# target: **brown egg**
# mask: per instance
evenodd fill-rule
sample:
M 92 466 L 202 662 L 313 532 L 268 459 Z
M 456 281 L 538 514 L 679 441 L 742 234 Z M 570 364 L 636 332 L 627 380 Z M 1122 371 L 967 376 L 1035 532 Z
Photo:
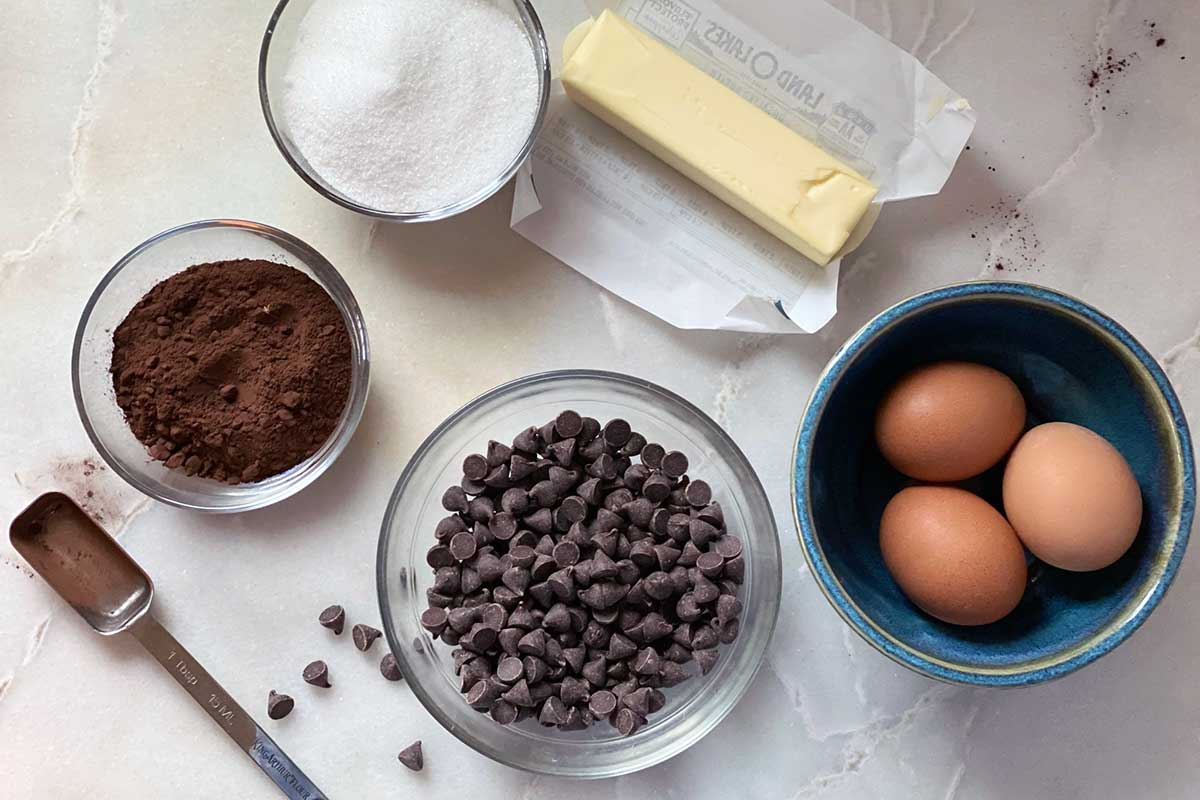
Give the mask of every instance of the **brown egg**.
M 1052 422 L 1031 429 L 1018 443 L 1006 467 L 1003 483 L 1005 513 L 1022 541 L 1040 560 L 1065 570 L 1088 571 L 1102 569 L 1119 559 L 1130 547 L 1140 529 L 1143 507 L 1139 486 L 1126 460 L 1107 440 L 1087 428 L 1070 423 Z
M 1021 543 L 1003 516 L 979 496 L 955 487 L 919 486 L 903 489 L 887 504 L 881 521 L 880 544 L 886 566 L 906 596 L 925 612 L 945 622 L 960 625 L 984 625 L 1003 618 L 1017 606 L 1024 592 L 1027 574 L 1025 556 Z
M 875 420 L 876 441 L 882 453 L 891 465 L 904 474 L 923 481 L 954 482 L 975 476 L 999 462 L 1019 438 L 1025 424 L 1025 402 L 1016 385 L 1005 374 L 986 366 L 968 362 L 946 361 L 923 366 L 908 373 L 889 389 L 877 410 Z

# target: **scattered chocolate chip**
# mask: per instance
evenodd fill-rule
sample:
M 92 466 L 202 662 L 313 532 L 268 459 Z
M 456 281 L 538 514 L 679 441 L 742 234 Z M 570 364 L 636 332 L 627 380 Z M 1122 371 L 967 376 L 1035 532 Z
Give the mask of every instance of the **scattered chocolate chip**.
M 361 624 L 355 624 L 352 629 L 352 637 L 356 648 L 363 652 L 368 651 L 377 639 L 382 635 L 380 631 L 372 626 Z
M 412 744 L 402 750 L 398 755 L 398 759 L 404 766 L 413 771 L 422 771 L 424 763 L 423 758 L 422 744 L 419 739 Z
M 688 458 L 682 453 L 678 451 L 671 451 L 664 455 L 661 462 L 661 469 L 663 474 L 670 478 L 678 479 L 688 472 L 689 465 Z
M 403 674 L 400 668 L 397 660 L 393 654 L 387 653 L 382 658 L 380 664 L 380 671 L 382 675 L 386 680 L 394 682 L 399 681 L 403 679 Z
M 321 660 L 317 660 L 312 662 L 305 667 L 302 673 L 302 677 L 305 682 L 317 687 L 326 688 L 330 688 L 331 685 L 328 677 L 328 668 L 325 662 Z
M 339 605 L 331 605 L 321 612 L 319 619 L 319 624 L 328 629 L 332 630 L 336 635 L 340 635 L 344 629 L 345 619 L 345 613 L 343 607 Z
M 282 719 L 290 714 L 294 707 L 294 699 L 288 695 L 276 693 L 274 690 L 270 690 L 268 699 L 267 710 L 268 717 L 274 720 L 278 720 Z

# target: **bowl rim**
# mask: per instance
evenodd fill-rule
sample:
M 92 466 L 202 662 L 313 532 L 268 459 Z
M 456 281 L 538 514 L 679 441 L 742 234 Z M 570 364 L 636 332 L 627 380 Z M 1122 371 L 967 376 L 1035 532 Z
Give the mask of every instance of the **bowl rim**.
M 1000 687 L 1031 685 L 1062 677 L 1104 656 L 1131 636 L 1158 604 L 1176 576 L 1190 536 L 1195 504 L 1195 466 L 1188 424 L 1170 381 L 1153 356 L 1120 324 L 1088 304 L 1062 292 L 1035 284 L 999 281 L 957 283 L 918 293 L 883 310 L 860 328 L 834 354 L 818 378 L 799 423 L 793 455 L 791 488 L 792 512 L 805 559 L 827 601 L 856 633 L 879 652 L 912 671 L 952 684 Z M 917 312 L 931 307 L 992 297 L 1045 306 L 1067 314 L 1109 336 L 1112 343 L 1124 349 L 1129 361 L 1155 386 L 1171 418 L 1181 468 L 1180 509 L 1172 534 L 1174 540 L 1160 573 L 1144 596 L 1120 611 L 1106 629 L 1072 649 L 1012 667 L 965 667 L 927 655 L 891 636 L 858 607 L 833 572 L 817 539 L 811 513 L 809 481 L 813 439 L 829 397 L 848 367 L 887 330 Z
M 260 105 L 270 134 L 278 150 L 295 173 L 321 196 L 347 209 L 372 218 L 403 223 L 429 222 L 449 218 L 471 209 L 493 196 L 514 176 L 530 155 L 543 127 L 548 112 L 552 79 L 550 53 L 544 27 L 530 0 L 510 0 L 517 6 L 522 25 L 531 40 L 531 51 L 538 62 L 540 89 L 537 112 L 529 135 L 521 149 L 509 164 L 496 178 L 468 197 L 441 207 L 422 211 L 389 211 L 361 204 L 325 185 L 320 178 L 303 165 L 285 141 L 272 109 L 267 82 L 267 66 L 276 26 L 292 0 L 278 0 L 263 35 L 259 52 L 257 76 Z
M 664 395 L 693 413 L 727 442 L 732 456 L 741 460 L 752 478 L 749 493 L 758 495 L 767 509 L 773 536 L 763 536 L 763 542 L 769 541 L 775 552 L 775 581 L 781 588 L 783 575 L 782 552 L 778 529 L 767 493 L 751 462 L 730 435 L 705 412 L 681 396 L 657 384 L 638 377 L 613 371 L 584 369 L 560 369 L 537 372 L 502 383 L 481 393 L 449 415 L 426 437 L 409 458 L 389 497 L 376 551 L 376 585 L 382 625 L 390 650 L 408 673 L 405 649 L 396 632 L 389 609 L 388 574 L 386 567 L 389 532 L 393 526 L 401 495 L 414 475 L 415 469 L 434 442 L 463 417 L 484 403 L 523 386 L 564 378 L 596 379 L 617 382 Z M 534 774 L 586 780 L 613 778 L 650 768 L 685 751 L 709 734 L 745 697 L 765 661 L 777 624 L 782 595 L 777 591 L 768 601 L 772 608 L 763 638 L 762 651 L 728 704 L 683 736 L 666 741 L 656 753 L 632 769 L 610 769 L 594 774 L 582 774 L 575 770 L 538 769 L 519 762 L 502 751 L 477 740 L 451 719 L 420 684 L 408 681 L 409 687 L 425 709 L 448 732 L 475 751 L 503 765 Z
M 313 247 L 290 233 L 263 223 L 231 218 L 213 218 L 189 222 L 166 229 L 145 240 L 123 255 L 105 274 L 90 295 L 82 311 L 75 331 L 71 355 L 71 382 L 76 411 L 90 441 L 107 466 L 122 479 L 149 498 L 177 508 L 215 514 L 237 513 L 265 508 L 288 498 L 306 488 L 324 473 L 347 447 L 363 416 L 370 383 L 370 347 L 363 314 L 352 291 L 339 271 Z M 349 317 L 347 328 L 352 348 L 352 367 L 361 377 L 358 392 L 353 385 L 347 400 L 346 415 L 327 441 L 336 443 L 315 466 L 297 480 L 278 487 L 273 494 L 250 493 L 239 503 L 217 507 L 201 503 L 190 502 L 166 495 L 160 491 L 158 482 L 144 480 L 126 467 L 123 461 L 112 453 L 95 430 L 85 404 L 80 379 L 80 363 L 87 326 L 97 303 L 122 270 L 155 245 L 176 236 L 214 228 L 236 229 L 283 242 L 302 255 L 305 266 L 318 272 L 320 283 L 330 283 L 343 297 L 322 286 L 342 314 Z

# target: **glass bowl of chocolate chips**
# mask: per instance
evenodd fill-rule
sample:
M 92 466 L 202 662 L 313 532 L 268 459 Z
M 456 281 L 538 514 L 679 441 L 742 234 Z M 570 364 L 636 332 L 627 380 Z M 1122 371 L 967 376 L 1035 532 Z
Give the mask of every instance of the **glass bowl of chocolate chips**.
M 780 602 L 781 558 L 775 522 L 763 488 L 743 453 L 716 423 L 684 399 L 645 380 L 603 371 L 558 371 L 526 377 L 491 390 L 450 416 L 416 451 L 395 488 L 382 527 L 377 560 L 378 591 L 386 636 L 416 696 L 442 725 L 466 744 L 503 764 L 539 773 L 578 778 L 612 777 L 644 769 L 680 753 L 713 729 L 743 696 L 759 667 L 774 628 Z
M 171 505 L 199 511 L 234 512 L 262 508 L 298 492 L 320 476 L 345 449 L 363 413 L 369 382 L 369 350 L 364 320 L 351 291 L 334 267 L 310 246 L 283 231 L 254 222 L 224 219 L 193 222 L 158 234 L 129 252 L 106 274 L 86 304 L 76 333 L 72 361 L 73 392 L 82 423 L 94 446 L 113 471 L 148 496 Z

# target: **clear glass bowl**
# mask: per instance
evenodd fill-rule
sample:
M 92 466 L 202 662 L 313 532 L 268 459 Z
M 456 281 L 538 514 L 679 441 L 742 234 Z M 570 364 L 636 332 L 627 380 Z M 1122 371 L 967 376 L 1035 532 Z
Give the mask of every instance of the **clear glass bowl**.
M 502 188 L 526 160 L 541 130 L 548 109 L 551 80 L 549 51 L 544 30 L 530 0 L 510 0 L 514 15 L 521 23 L 537 65 L 539 77 L 539 103 L 533 126 L 523 146 L 508 166 L 487 185 L 472 195 L 443 207 L 423 210 L 380 209 L 363 205 L 334 188 L 306 160 L 287 129 L 285 120 L 272 109 L 271 97 L 280 97 L 284 74 L 297 39 L 301 21 L 316 0 L 279 0 L 265 32 L 260 51 L 258 73 L 260 101 L 269 131 L 282 155 L 297 174 L 316 191 L 337 204 L 364 215 L 396 222 L 423 222 L 444 219 L 468 210 L 489 198 Z
M 265 507 L 298 492 L 319 477 L 347 446 L 362 416 L 369 384 L 369 349 L 364 320 L 353 294 L 333 266 L 309 245 L 284 232 L 262 224 L 237 220 L 203 220 L 177 227 L 154 236 L 128 253 L 107 273 L 86 304 L 76 332 L 72 356 L 72 378 L 75 401 L 83 426 L 99 453 L 115 473 L 152 498 L 174 506 L 200 511 L 237 512 Z M 149 456 L 144 445 L 135 438 L 116 402 L 109 369 L 113 350 L 112 332 L 142 296 L 161 281 L 195 264 L 240 258 L 263 259 L 289 265 L 308 275 L 328 292 L 341 313 L 350 336 L 352 352 L 352 379 L 349 399 L 334 432 L 314 455 L 286 472 L 255 483 L 231 485 L 169 469 Z
M 764 491 L 746 457 L 719 426 L 693 405 L 665 389 L 636 378 L 613 373 L 574 370 L 537 374 L 500 386 L 475 399 L 443 422 L 414 454 L 393 492 L 382 527 L 377 560 L 377 580 L 382 620 L 389 643 L 418 699 L 448 731 L 476 750 L 506 765 L 534 772 L 576 778 L 614 777 L 650 767 L 687 749 L 718 724 L 747 690 L 762 660 L 774 628 L 780 602 L 781 560 L 776 525 Z M 722 645 L 716 667 L 706 676 L 698 676 L 667 690 L 667 705 L 633 736 L 623 737 L 603 721 L 584 731 L 568 733 L 540 727 L 534 719 L 505 727 L 469 707 L 456 686 L 450 647 L 429 637 L 418 622 L 433 575 L 425 560 L 436 523 L 448 513 L 439 504 L 445 488 L 459 482 L 464 456 L 485 450 L 489 438 L 507 442 L 523 428 L 549 420 L 566 407 L 602 420 L 622 417 L 649 439 L 689 455 L 691 475 L 708 481 L 724 510 L 728 528 L 742 538 L 747 572 L 740 598 L 744 605 L 740 637 L 731 645 Z

